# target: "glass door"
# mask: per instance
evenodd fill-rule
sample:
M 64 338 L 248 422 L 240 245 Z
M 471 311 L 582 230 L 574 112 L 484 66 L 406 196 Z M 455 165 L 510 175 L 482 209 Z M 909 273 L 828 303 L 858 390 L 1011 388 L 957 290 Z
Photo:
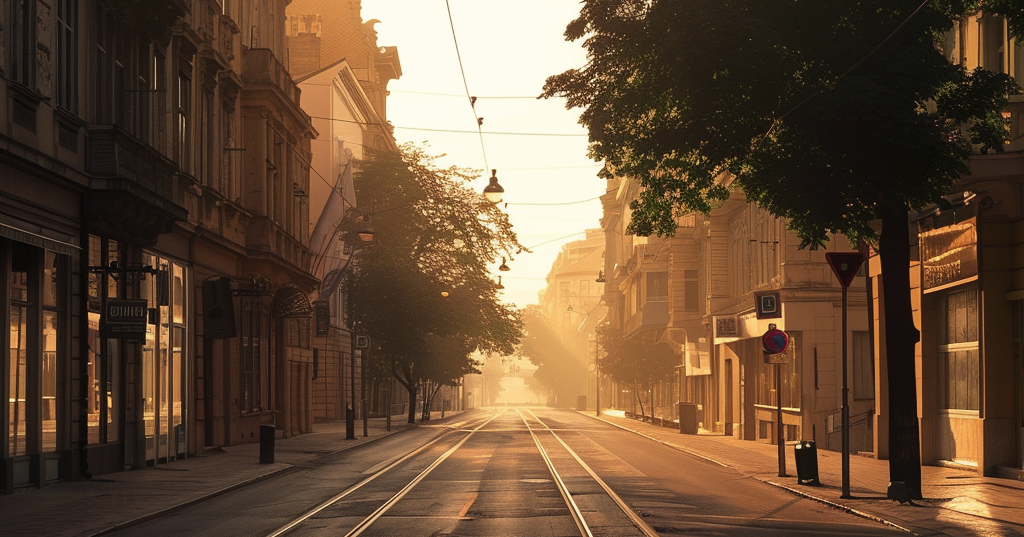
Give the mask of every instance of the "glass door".
M 146 457 L 148 465 L 172 461 L 186 454 L 185 417 L 187 413 L 188 377 L 185 356 L 187 341 L 186 306 L 187 272 L 184 267 L 153 255 L 146 255 L 144 263 L 158 269 L 159 275 L 148 274 L 142 284 L 143 294 L 155 315 L 148 326 L 146 344 L 143 351 L 143 389 L 145 400 Z

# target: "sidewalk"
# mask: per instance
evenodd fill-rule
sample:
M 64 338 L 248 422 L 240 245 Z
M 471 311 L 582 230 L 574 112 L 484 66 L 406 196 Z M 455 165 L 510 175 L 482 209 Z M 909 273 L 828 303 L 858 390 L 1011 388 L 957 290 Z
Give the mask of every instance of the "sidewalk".
M 345 422 L 316 423 L 312 433 L 275 441 L 275 463 L 259 464 L 259 443 L 225 448 L 153 468 L 98 476 L 88 481 L 72 481 L 0 496 L 0 532 L 5 536 L 91 537 L 131 525 L 180 507 L 280 474 L 319 457 L 370 442 L 413 427 L 400 418 L 393 419 L 391 432 L 385 431 L 385 420 L 369 419 L 368 436 L 363 438 L 361 421 L 356 423 L 356 440 L 345 440 Z M 850 457 L 851 499 L 841 499 L 841 456 L 838 452 L 817 451 L 818 474 L 822 486 L 799 485 L 793 447 L 786 448 L 788 478 L 778 476 L 777 446 L 714 434 L 684 435 L 677 430 L 626 418 L 610 411 L 602 413 L 599 419 L 704 459 L 735 469 L 750 477 L 859 515 L 920 535 L 978 536 L 1024 536 L 1024 482 L 986 477 L 954 469 L 927 466 L 922 468 L 924 500 L 905 506 L 887 499 L 888 462 L 857 456 Z M 460 412 L 433 419 L 428 425 L 443 424 Z M 595 417 L 593 411 L 580 414 Z
M 786 448 L 786 477 L 779 477 L 778 446 L 765 443 L 742 440 L 729 436 L 710 434 L 688 435 L 679 433 L 677 428 L 667 428 L 624 417 L 621 412 L 602 412 L 599 419 L 704 459 L 735 469 L 745 475 L 866 518 L 872 519 L 917 535 L 979 536 L 1024 536 L 1024 482 L 983 476 L 972 472 L 933 466 L 922 466 L 922 500 L 902 505 L 887 498 L 886 493 L 889 481 L 888 462 L 855 455 L 850 456 L 850 499 L 842 499 L 842 457 L 840 452 L 817 450 L 817 461 L 820 486 L 798 484 L 793 445 Z M 584 413 L 594 417 L 594 411 Z
M 406 423 L 403 416 L 394 416 L 390 432 L 385 430 L 385 418 L 368 419 L 368 436 L 364 438 L 361 419 L 356 422 L 355 439 L 347 440 L 344 421 L 314 424 L 312 433 L 276 440 L 274 464 L 260 464 L 260 445 L 255 443 L 210 450 L 201 455 L 146 469 L 97 476 L 90 480 L 72 481 L 0 496 L 0 533 L 5 537 L 22 536 L 85 537 L 101 535 L 112 530 L 133 525 L 179 507 L 191 504 L 293 469 L 298 465 L 328 454 L 358 446 L 416 426 Z M 443 422 L 435 412 L 429 424 Z M 460 412 L 448 412 L 445 421 Z

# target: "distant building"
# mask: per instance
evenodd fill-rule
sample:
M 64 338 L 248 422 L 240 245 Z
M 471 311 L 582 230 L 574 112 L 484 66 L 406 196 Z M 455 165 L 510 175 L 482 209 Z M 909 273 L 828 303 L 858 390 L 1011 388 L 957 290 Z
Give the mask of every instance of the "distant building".
M 595 329 L 607 310 L 602 300 L 605 285 L 596 281 L 599 277 L 605 247 L 601 230 L 587 230 L 585 239 L 566 243 L 553 263 L 546 279 L 547 285 L 540 297 L 540 308 L 550 327 L 557 332 L 562 343 L 569 353 L 564 359 L 578 375 L 559 382 L 558 390 L 548 397 L 548 404 L 560 406 L 593 407 L 596 394 L 596 354 Z

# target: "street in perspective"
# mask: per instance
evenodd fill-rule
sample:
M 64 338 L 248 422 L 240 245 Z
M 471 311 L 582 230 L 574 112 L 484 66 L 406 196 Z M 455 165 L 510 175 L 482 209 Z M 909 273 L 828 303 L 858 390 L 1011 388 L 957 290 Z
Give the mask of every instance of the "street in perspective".
M 12 0 L 0 2 L 0 251 L 0 401 L 0 536 L 464 536 L 468 537 L 888 535 L 1024 537 L 1024 86 L 1024 1 L 836 0 L 814 2 L 747 0 Z
M 678 430 L 630 420 L 615 412 L 602 416 L 535 406 L 503 405 L 459 413 L 387 433 L 374 424 L 374 438 L 346 446 L 343 431 L 326 428 L 295 447 L 280 441 L 276 458 L 292 462 L 260 465 L 258 450 L 242 450 L 203 457 L 197 464 L 174 471 L 147 470 L 130 475 L 150 478 L 68 484 L 69 492 L 55 488 L 0 499 L 7 517 L 5 535 L 187 535 L 204 536 L 355 535 L 407 536 L 436 535 L 626 536 L 631 535 L 1020 535 L 1024 529 L 1017 502 L 1024 498 L 1024 486 L 1002 492 L 991 481 L 960 485 L 971 476 L 952 471 L 929 479 L 929 486 L 956 490 L 964 496 L 901 506 L 884 497 L 884 491 L 867 489 L 885 478 L 883 465 L 857 467 L 856 501 L 838 501 L 837 465 L 822 461 L 821 485 L 801 487 L 794 476 L 771 475 L 771 449 L 752 450 L 727 437 L 681 435 Z M 45 528 L 31 526 L 40 516 L 49 518 Z M 987 512 L 972 512 L 967 503 L 989 507 Z

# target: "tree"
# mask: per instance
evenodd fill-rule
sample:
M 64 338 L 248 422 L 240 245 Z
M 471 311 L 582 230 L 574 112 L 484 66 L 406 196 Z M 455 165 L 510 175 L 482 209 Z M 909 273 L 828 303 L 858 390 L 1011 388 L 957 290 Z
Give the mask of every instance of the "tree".
M 668 344 L 653 342 L 642 336 L 625 337 L 611 334 L 606 331 L 599 331 L 598 336 L 599 344 L 605 351 L 604 356 L 598 359 L 601 372 L 620 384 L 633 384 L 636 399 L 640 405 L 641 415 L 645 416 L 641 391 L 649 391 L 655 383 L 671 379 L 674 369 L 679 363 L 679 357 Z M 651 417 L 654 418 L 654 409 L 651 407 Z
M 574 351 L 564 344 L 541 310 L 532 308 L 524 311 L 524 333 L 519 354 L 529 359 L 537 368 L 533 377 L 548 389 L 547 401 L 549 406 L 566 407 L 573 405 L 573 397 L 586 392 L 586 366 L 574 357 Z
M 440 386 L 477 370 L 472 351 L 512 353 L 520 337 L 523 322 L 514 306 L 498 302 L 498 284 L 490 278 L 487 265 L 521 247 L 506 214 L 465 184 L 474 178 L 473 172 L 453 167 L 440 170 L 422 148 L 406 143 L 398 152 L 373 152 L 353 179 L 360 212 L 371 219 L 375 233 L 372 247 L 360 253 L 355 269 L 349 271 L 350 315 L 354 325 L 370 334 L 377 348 L 376 355 L 390 364 L 394 377 L 410 394 L 409 423 L 415 422 L 417 388 L 425 381 Z
M 567 25 L 567 40 L 583 39 L 590 59 L 585 67 L 549 77 L 542 97 L 565 96 L 569 108 L 582 108 L 581 122 L 589 128 L 591 157 L 605 160 L 607 171 L 637 179 L 643 189 L 633 205 L 632 233 L 671 236 L 675 230 L 675 216 L 695 211 L 707 213 L 737 189 L 774 216 L 786 217 L 805 247 L 820 248 L 833 232 L 877 244 L 882 262 L 890 411 L 890 479 L 906 483 L 920 497 L 920 460 L 913 347 L 920 337 L 912 318 L 909 282 L 908 213 L 949 193 L 957 178 L 969 172 L 967 163 L 972 150 L 1000 151 L 1008 131 L 999 111 L 1019 88 L 1008 76 L 979 69 L 970 72 L 950 62 L 942 49 L 944 32 L 980 8 L 1007 16 L 1018 39 L 1024 30 L 1024 8 L 1018 0 L 937 0 L 929 2 L 880 0 L 805 2 L 773 0 L 584 0 L 580 17 Z M 881 220 L 880 237 L 869 224 Z

